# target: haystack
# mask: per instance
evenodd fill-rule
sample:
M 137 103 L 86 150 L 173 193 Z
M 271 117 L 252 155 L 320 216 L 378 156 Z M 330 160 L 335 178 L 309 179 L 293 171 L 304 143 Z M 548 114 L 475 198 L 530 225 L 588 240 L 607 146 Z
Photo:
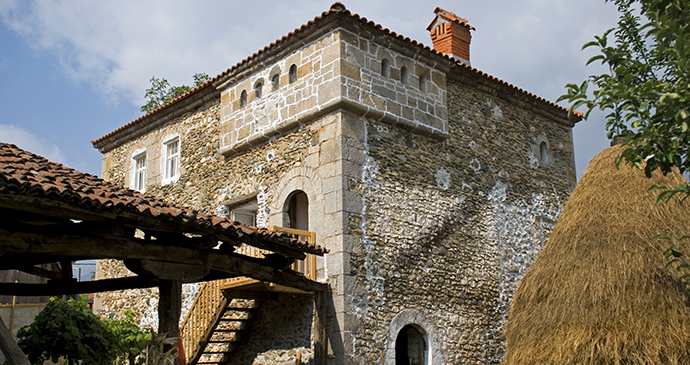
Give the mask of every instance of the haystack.
M 653 204 L 657 193 L 647 191 L 654 184 L 675 185 L 686 180 L 678 173 L 665 176 L 657 173 L 650 179 L 645 177 L 644 172 L 621 163 L 620 169 L 616 169 L 614 160 L 622 149 L 618 146 L 603 151 L 593 160 L 568 201 L 545 247 L 522 280 L 514 297 L 506 326 L 507 352 L 502 365 L 531 364 L 626 364 L 690 364 L 690 309 L 687 296 L 663 269 L 666 262 L 663 253 L 671 244 L 666 240 L 653 239 L 658 234 L 690 234 L 690 200 L 683 204 L 677 198 L 666 204 Z M 690 256 L 690 242 L 682 242 L 678 247 Z

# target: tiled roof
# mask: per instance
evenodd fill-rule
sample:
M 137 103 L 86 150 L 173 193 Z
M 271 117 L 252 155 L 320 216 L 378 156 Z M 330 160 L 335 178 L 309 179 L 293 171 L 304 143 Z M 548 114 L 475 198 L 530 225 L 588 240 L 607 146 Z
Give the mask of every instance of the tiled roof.
M 171 231 L 184 230 L 182 233 L 217 234 L 235 238 L 240 241 L 250 237 L 271 242 L 300 251 L 321 254 L 326 252 L 320 246 L 297 240 L 285 233 L 246 226 L 234 221 L 198 212 L 190 209 L 169 204 L 155 197 L 115 185 L 90 174 L 80 172 L 21 149 L 14 145 L 0 142 L 0 196 L 9 196 L 15 200 L 22 198 L 37 199 L 46 204 L 60 204 L 64 207 L 92 213 L 96 216 L 112 214 L 144 222 L 155 218 L 156 223 L 171 228 Z
M 459 23 L 459 24 L 468 28 L 471 30 L 475 30 L 477 29 L 469 24 L 467 19 L 458 16 L 453 12 L 445 10 L 439 7 L 437 7 L 434 11 L 435 14 L 448 20 L 448 21 L 455 22 Z M 429 31 L 431 27 L 434 23 L 435 19 L 427 28 Z
M 409 43 L 453 62 L 458 67 L 464 68 L 468 71 L 495 81 L 499 83 L 544 103 L 549 106 L 562 110 L 564 113 L 568 112 L 568 108 L 563 107 L 511 84 L 487 74 L 460 61 L 452 57 L 439 52 L 419 42 L 403 36 L 383 27 L 382 26 L 356 14 L 351 13 L 342 3 L 337 2 L 332 5 L 330 9 L 287 34 L 246 58 L 210 80 L 183 95 L 137 119 L 95 140 L 90 141 L 95 147 L 101 142 L 110 137 L 143 121 L 153 115 L 161 112 L 182 100 L 191 97 L 195 94 L 206 88 L 213 87 L 213 83 L 229 75 L 237 70 L 242 66 L 252 61 L 264 53 L 282 44 L 309 29 L 317 23 L 330 16 L 342 15 L 366 25 L 373 27 L 387 35 L 391 36 Z M 452 14 L 456 18 L 466 23 L 467 19 L 457 17 L 453 12 L 447 12 Z M 576 118 L 581 119 L 582 113 L 575 112 Z M 437 7 L 436 10 L 444 10 Z M 466 24 L 473 29 L 475 27 Z

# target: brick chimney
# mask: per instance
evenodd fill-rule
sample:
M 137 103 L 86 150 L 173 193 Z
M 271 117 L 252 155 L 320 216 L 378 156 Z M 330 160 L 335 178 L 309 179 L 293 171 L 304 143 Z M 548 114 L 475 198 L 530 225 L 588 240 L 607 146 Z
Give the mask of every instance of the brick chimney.
M 452 12 L 437 7 L 434 11 L 436 17 L 427 28 L 430 33 L 434 49 L 439 52 L 449 55 L 469 65 L 470 63 L 470 49 L 471 37 L 470 30 L 475 30 L 474 27 L 468 24 L 467 19 L 459 17 Z

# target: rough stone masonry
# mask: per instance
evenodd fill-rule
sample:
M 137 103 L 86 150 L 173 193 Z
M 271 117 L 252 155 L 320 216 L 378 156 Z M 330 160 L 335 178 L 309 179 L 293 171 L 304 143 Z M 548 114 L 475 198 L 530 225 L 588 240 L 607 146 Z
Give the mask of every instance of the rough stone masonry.
M 286 226 L 290 199 L 295 192 L 304 192 L 308 199 L 309 228 L 330 252 L 317 262 L 318 280 L 330 283 L 329 318 L 329 364 L 394 364 L 403 328 L 413 328 L 423 335 L 425 349 L 422 355 L 429 364 L 498 364 L 503 354 L 503 325 L 516 284 L 538 254 L 575 183 L 572 122 L 564 109 L 334 6 L 330 11 L 225 72 L 178 101 L 94 142 L 104 155 L 103 178 L 125 186 L 133 186 L 133 156 L 147 156 L 146 192 L 209 213 L 233 214 L 226 202 L 240 196 L 255 197 L 257 226 Z M 233 363 L 261 364 L 294 362 L 299 351 L 302 363 L 313 363 L 313 300 L 282 293 L 278 301 L 262 307 L 258 321 L 234 356 Z M 97 301 L 103 311 L 112 314 L 131 308 L 146 325 L 155 314 L 155 290 L 100 293 Z M 180 173 L 171 182 L 164 179 L 165 142 L 175 138 L 180 138 Z M 120 262 L 99 262 L 98 276 L 116 277 L 127 274 Z M 185 285 L 185 302 L 191 304 L 199 284 Z M 283 329 L 295 328 L 292 336 Z

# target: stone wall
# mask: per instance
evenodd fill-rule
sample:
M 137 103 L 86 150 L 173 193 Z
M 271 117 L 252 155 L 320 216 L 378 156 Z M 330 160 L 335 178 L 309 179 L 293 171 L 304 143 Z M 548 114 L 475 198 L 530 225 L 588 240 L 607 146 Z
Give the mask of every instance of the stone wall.
M 364 164 L 345 168 L 348 190 L 359 196 L 360 206 L 349 211 L 345 241 L 353 242 L 350 258 L 337 285 L 337 294 L 344 294 L 344 307 L 339 316 L 343 324 L 343 352 L 355 364 L 379 363 L 383 356 L 393 365 L 395 338 L 388 331 L 399 313 L 412 310 L 426 323 L 420 326 L 429 337 L 437 339 L 437 348 L 432 348 L 432 363 L 474 364 L 479 363 L 498 364 L 503 354 L 503 323 L 518 282 L 540 250 L 574 184 L 574 163 L 570 127 L 472 89 L 453 81 L 449 81 L 449 139 L 439 142 L 357 115 L 344 118 L 344 123 L 362 132 L 345 136 L 343 155 L 364 154 Z M 543 161 L 533 154 L 533 145 L 548 140 L 549 150 Z
M 233 353 L 228 363 L 239 365 L 294 365 L 299 351 L 302 364 L 313 364 L 313 349 L 312 345 L 313 337 L 312 319 L 314 308 L 312 295 L 280 293 L 277 299 L 265 302 L 260 309 L 257 316 L 251 323 L 250 329 L 243 333 L 243 346 Z
M 432 135 L 437 138 L 445 138 L 447 130 L 446 85 L 445 73 L 428 65 L 420 59 L 386 49 L 379 39 L 370 34 L 356 35 L 343 29 L 335 29 L 322 37 L 279 59 L 275 59 L 258 69 L 254 68 L 237 76 L 222 86 L 221 99 L 221 149 L 224 154 L 234 154 L 261 143 L 302 123 L 307 123 L 318 116 L 343 106 L 364 112 L 423 134 Z M 387 72 L 381 70 L 384 62 L 388 63 Z M 289 73 L 293 66 L 296 71 L 293 79 Z
M 147 174 L 147 194 L 151 194 L 173 203 L 185 205 L 203 212 L 227 214 L 224 203 L 230 199 L 257 192 L 259 222 L 261 226 L 285 225 L 286 205 L 291 193 L 297 190 L 305 192 L 308 196 L 310 229 L 317 233 L 317 243 L 325 246 L 334 245 L 337 233 L 343 230 L 336 216 L 341 187 L 339 173 L 341 169 L 340 116 L 337 112 L 326 114 L 306 125 L 300 126 L 259 146 L 227 159 L 220 154 L 220 115 L 218 102 L 213 102 L 171 121 L 164 126 L 140 138 L 130 141 L 104 155 L 103 176 L 115 183 L 130 187 L 131 157 L 145 149 L 150 162 L 158 158 L 163 141 L 171 135 L 179 136 L 181 143 L 180 175 L 177 181 L 162 185 L 159 173 Z M 157 328 L 157 288 L 102 293 L 97 295 L 97 303 L 101 314 L 113 317 L 126 310 L 134 311 L 142 326 Z M 296 355 L 294 351 L 300 351 L 305 362 L 312 356 L 313 350 L 308 336 L 306 344 L 303 340 L 291 350 L 282 347 L 274 352 L 265 349 L 256 354 L 258 359 L 280 359 Z M 100 260 L 97 269 L 97 278 L 132 275 L 121 262 L 113 260 Z M 200 284 L 184 284 L 182 322 Z M 261 311 L 270 317 L 272 308 L 286 305 L 292 309 L 291 299 L 277 303 L 270 303 Z M 324 281 L 327 268 L 322 258 L 317 258 L 318 276 Z M 298 318 L 311 334 L 311 308 L 307 315 Z
M 247 68 L 222 82 L 220 97 L 104 154 L 103 177 L 125 186 L 131 185 L 132 157 L 147 152 L 147 192 L 172 203 L 185 205 L 206 213 L 228 214 L 226 203 L 234 198 L 256 194 L 258 226 L 285 226 L 287 203 L 294 192 L 303 191 L 309 199 L 309 229 L 316 232 L 317 242 L 331 252 L 323 259 L 317 259 L 318 279 L 331 285 L 329 336 L 331 364 L 394 364 L 396 331 L 409 324 L 427 335 L 431 364 L 499 363 L 503 353 L 503 324 L 516 284 L 539 252 L 576 180 L 570 125 L 563 120 L 550 120 L 532 104 L 510 101 L 507 95 L 457 81 L 442 62 L 432 63 L 428 52 L 377 36 L 345 27 L 327 31 L 304 45 Z M 253 332 L 254 340 L 240 350 L 244 361 L 257 364 L 292 360 L 298 350 L 306 363 L 314 350 L 305 337 L 313 309 L 306 299 L 293 298 L 281 303 L 267 303 L 262 311 L 265 320 L 294 307 L 301 331 L 291 339 L 280 321 L 272 328 L 266 320 Z M 156 320 L 156 289 L 99 294 L 98 301 L 111 315 L 131 308 L 146 325 Z M 162 143 L 177 136 L 181 143 L 180 177 L 175 181 L 162 184 Z M 129 274 L 119 262 L 101 261 L 98 275 L 113 277 Z M 197 286 L 185 286 L 186 303 L 190 303 Z M 290 83 L 289 68 L 295 64 L 297 79 Z M 241 90 L 247 91 L 247 106 L 240 106 Z M 263 85 L 260 99 L 254 98 L 257 81 Z M 279 75 L 279 89 L 271 90 L 274 75 Z M 384 59 L 390 64 L 387 74 L 380 69 Z M 419 87 L 422 75 L 426 80 L 426 88 Z

